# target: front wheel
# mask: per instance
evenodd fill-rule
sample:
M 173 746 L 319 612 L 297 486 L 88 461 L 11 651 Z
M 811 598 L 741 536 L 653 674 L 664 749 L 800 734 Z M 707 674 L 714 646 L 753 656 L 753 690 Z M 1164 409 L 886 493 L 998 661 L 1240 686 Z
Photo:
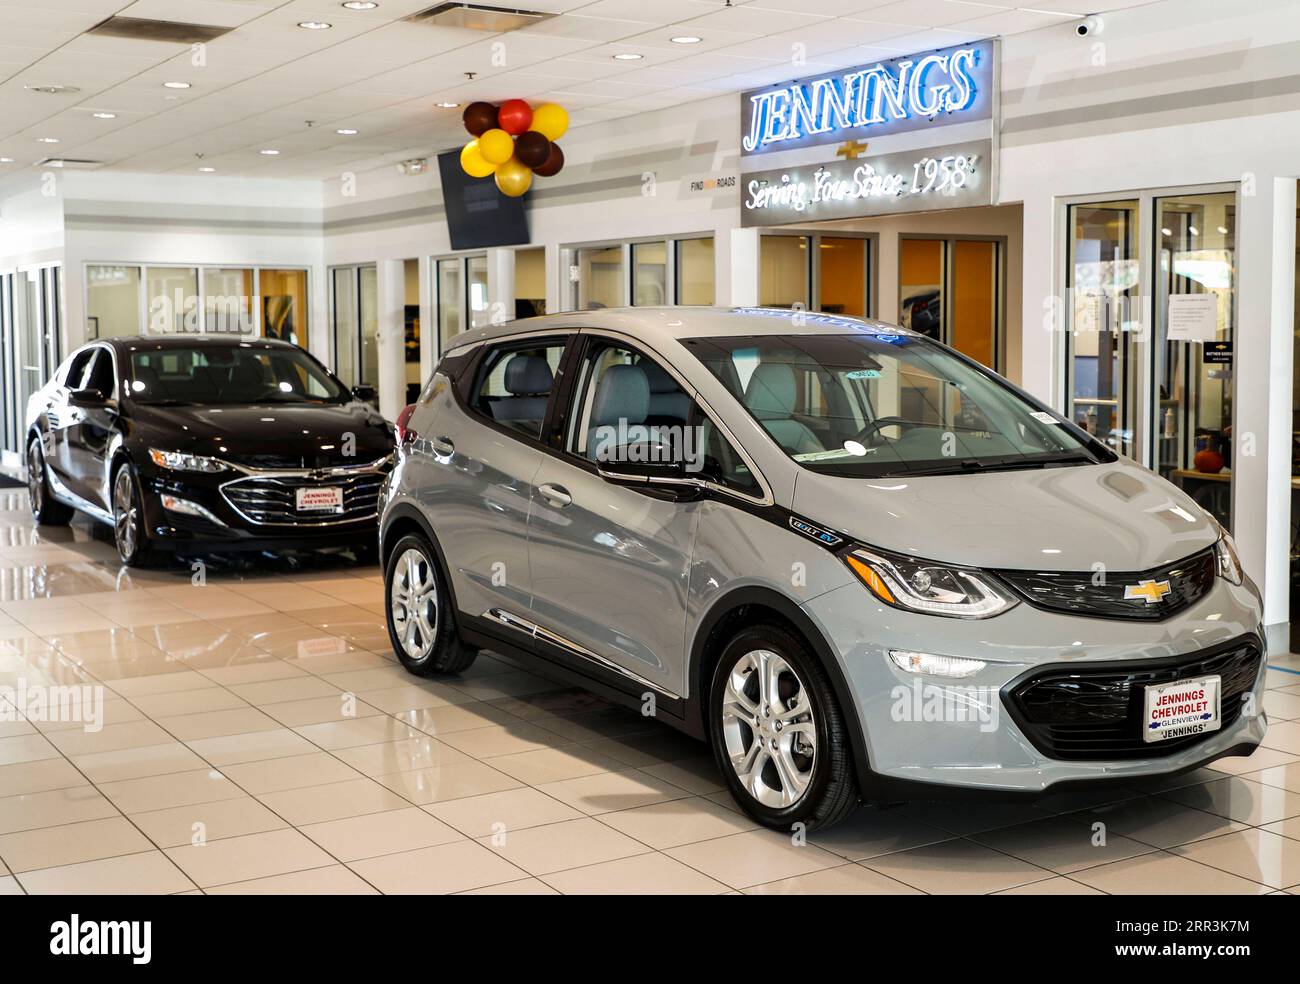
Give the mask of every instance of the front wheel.
M 54 499 L 50 491 L 42 447 L 39 439 L 33 439 L 28 446 L 27 463 L 27 476 L 30 506 L 35 520 L 41 526 L 63 526 L 69 523 L 75 512 L 72 508 Z
M 132 567 L 146 566 L 152 557 L 146 532 L 146 525 L 139 482 L 132 465 L 128 462 L 119 466 L 114 476 L 112 502 L 115 544 L 122 564 Z
M 742 630 L 727 646 L 715 670 L 709 698 L 709 726 L 714 755 L 735 799 L 754 820 L 772 829 L 789 830 L 797 823 L 809 831 L 834 825 L 848 816 L 858 803 L 858 793 L 844 718 L 824 669 L 804 641 L 779 625 L 764 624 Z
M 399 540 L 390 554 L 385 573 L 385 592 L 387 600 L 387 623 L 391 642 L 403 666 L 412 673 L 421 676 L 456 673 L 467 669 L 477 656 L 477 649 L 464 645 L 458 637 L 449 592 L 445 589 L 432 547 L 424 537 L 412 534 Z

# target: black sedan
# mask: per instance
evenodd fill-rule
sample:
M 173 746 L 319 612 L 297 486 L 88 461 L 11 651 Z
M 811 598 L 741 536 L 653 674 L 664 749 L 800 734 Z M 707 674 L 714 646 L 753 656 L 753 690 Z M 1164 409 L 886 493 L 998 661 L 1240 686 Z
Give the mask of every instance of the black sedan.
M 200 337 L 102 339 L 76 350 L 32 397 L 27 408 L 28 483 L 33 513 L 42 525 L 65 525 L 77 510 L 112 525 L 121 561 L 133 567 L 147 563 L 158 550 L 252 550 L 346 547 L 370 557 L 377 540 L 377 504 L 382 483 L 392 466 L 393 428 L 366 402 L 374 392 L 364 387 L 351 391 L 311 355 L 285 341 Z

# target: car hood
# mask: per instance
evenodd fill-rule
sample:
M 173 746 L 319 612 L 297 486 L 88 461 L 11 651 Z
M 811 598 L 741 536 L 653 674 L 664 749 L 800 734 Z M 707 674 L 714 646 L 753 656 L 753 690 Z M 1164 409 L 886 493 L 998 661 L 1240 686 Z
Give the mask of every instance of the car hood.
M 1219 528 L 1200 507 L 1173 485 L 1125 458 L 1113 463 L 999 472 L 920 477 L 848 478 L 801 471 L 796 482 L 793 507 L 798 514 L 864 542 L 907 555 L 977 567 L 1043 571 L 1090 571 L 1141 572 L 1188 556 L 1215 543 Z
M 154 407 L 136 403 L 131 416 L 151 440 L 166 445 L 166 449 L 211 455 L 254 467 L 319 467 L 362 464 L 388 455 L 394 448 L 392 427 L 369 405 L 356 401 L 341 405 L 285 404 L 221 406 L 176 406 Z

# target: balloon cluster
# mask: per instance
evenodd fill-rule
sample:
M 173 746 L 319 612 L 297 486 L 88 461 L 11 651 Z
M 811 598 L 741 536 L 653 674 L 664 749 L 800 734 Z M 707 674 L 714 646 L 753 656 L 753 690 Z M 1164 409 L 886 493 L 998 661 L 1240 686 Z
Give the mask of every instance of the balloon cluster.
M 494 175 L 497 188 L 506 196 L 517 197 L 529 190 L 534 175 L 548 177 L 557 174 L 564 166 L 564 155 L 556 141 L 567 131 L 569 115 L 561 106 L 549 103 L 533 109 L 525 100 L 511 99 L 498 106 L 482 101 L 472 103 L 464 110 L 463 123 L 473 138 L 462 149 L 460 159 L 463 170 L 472 177 L 481 178 Z

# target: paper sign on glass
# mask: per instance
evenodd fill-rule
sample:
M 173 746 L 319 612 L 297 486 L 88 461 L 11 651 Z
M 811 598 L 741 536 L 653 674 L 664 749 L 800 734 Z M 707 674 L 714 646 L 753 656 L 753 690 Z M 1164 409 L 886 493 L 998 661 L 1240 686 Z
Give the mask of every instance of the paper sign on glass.
M 1168 304 L 1167 337 L 1170 341 L 1214 342 L 1218 335 L 1218 296 L 1212 293 L 1170 295 Z

